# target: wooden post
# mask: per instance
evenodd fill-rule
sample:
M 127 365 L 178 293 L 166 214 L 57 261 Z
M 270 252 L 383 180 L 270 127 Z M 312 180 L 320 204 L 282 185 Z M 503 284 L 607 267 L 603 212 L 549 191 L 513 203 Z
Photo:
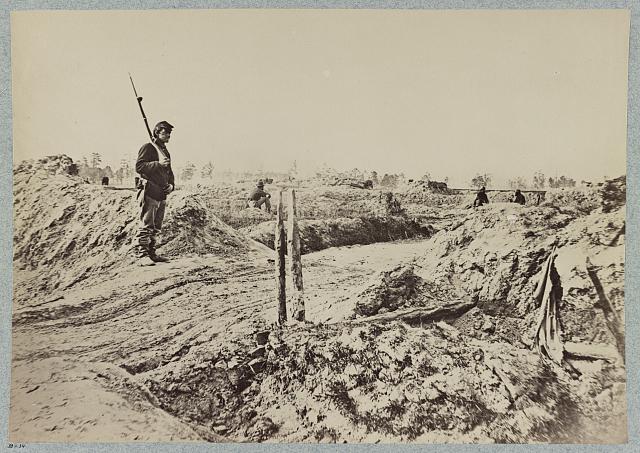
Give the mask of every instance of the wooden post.
M 288 246 L 288 253 L 290 261 L 290 272 L 293 291 L 292 298 L 292 319 L 299 321 L 305 321 L 305 307 L 303 289 L 302 267 L 301 260 L 299 230 L 296 217 L 297 215 L 295 190 L 291 189 L 289 193 L 287 240 Z
M 274 243 L 276 254 L 276 276 L 278 303 L 278 322 L 283 326 L 287 320 L 286 295 L 286 266 L 285 262 L 286 242 L 286 236 L 283 217 L 283 193 L 280 189 L 277 207 L 276 227 Z
M 623 363 L 625 362 L 625 336 L 622 329 L 621 322 L 613 306 L 606 296 L 601 283 L 597 275 L 595 268 L 587 256 L 586 263 L 587 272 L 593 283 L 600 301 L 595 305 L 602 310 L 607 326 L 614 337 L 617 349 L 622 359 Z

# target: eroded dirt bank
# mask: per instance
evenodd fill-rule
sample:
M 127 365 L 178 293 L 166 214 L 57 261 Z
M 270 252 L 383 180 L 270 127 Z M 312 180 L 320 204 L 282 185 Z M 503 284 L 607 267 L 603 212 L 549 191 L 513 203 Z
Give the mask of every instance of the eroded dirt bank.
M 435 230 L 431 225 L 426 225 L 413 219 L 396 216 L 377 217 L 346 218 L 323 220 L 301 220 L 298 225 L 300 232 L 300 245 L 301 253 L 304 254 L 333 247 L 339 247 L 351 245 L 363 245 L 381 242 L 390 242 L 402 239 L 419 238 L 428 238 L 434 234 Z M 274 250 L 275 226 L 275 221 L 267 221 L 251 227 L 246 227 L 240 230 L 254 240 Z

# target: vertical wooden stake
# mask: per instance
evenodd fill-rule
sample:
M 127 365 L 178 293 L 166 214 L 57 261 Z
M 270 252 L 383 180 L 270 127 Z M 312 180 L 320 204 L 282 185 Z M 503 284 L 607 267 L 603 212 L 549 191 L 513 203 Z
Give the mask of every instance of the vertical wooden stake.
M 596 269 L 587 256 L 586 263 L 587 272 L 593 283 L 600 301 L 595 305 L 602 310 L 606 324 L 613 336 L 616 342 L 616 346 L 622 360 L 625 364 L 625 335 L 623 329 L 624 328 L 616 312 L 614 307 L 607 297 L 600 281 L 597 275 Z
M 276 254 L 276 276 L 278 303 L 278 320 L 281 325 L 285 324 L 287 320 L 286 295 L 286 266 L 285 262 L 286 242 L 286 236 L 283 217 L 283 193 L 280 189 L 277 207 L 276 228 L 274 242 Z
M 292 319 L 299 321 L 305 321 L 305 308 L 303 286 L 302 270 L 299 231 L 296 215 L 297 217 L 295 190 L 291 189 L 289 193 L 287 240 L 290 263 L 290 272 L 293 291 L 292 298 Z

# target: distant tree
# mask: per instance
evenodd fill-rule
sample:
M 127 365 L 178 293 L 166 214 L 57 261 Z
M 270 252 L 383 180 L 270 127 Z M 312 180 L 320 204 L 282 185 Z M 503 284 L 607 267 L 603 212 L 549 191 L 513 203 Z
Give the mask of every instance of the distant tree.
M 431 176 L 429 172 L 425 172 L 425 173 L 421 178 L 421 180 L 426 181 L 431 181 Z
M 110 180 L 114 178 L 114 173 L 111 168 L 110 166 L 106 166 L 102 171 L 102 176 L 105 176 L 109 178 Z
M 126 167 L 126 177 L 130 178 L 134 178 L 135 174 L 136 176 L 135 166 L 130 166 L 130 165 Z
M 378 177 L 378 173 L 376 171 L 372 171 L 371 173 L 371 177 L 370 179 L 372 180 L 374 185 L 378 185 L 379 183 Z
M 477 174 L 471 181 L 471 185 L 478 188 L 491 186 L 490 185 L 491 181 L 491 176 L 492 175 L 484 173 L 486 174 Z
M 182 170 L 181 175 L 181 179 L 188 181 L 192 179 L 195 173 L 196 167 L 193 163 L 189 162 L 188 162 Z
M 99 153 L 92 153 L 91 156 L 91 167 L 94 168 L 99 168 L 100 165 L 102 161 Z
M 565 180 L 563 175 L 561 178 L 563 186 L 564 187 L 574 187 L 576 186 L 576 182 L 574 179 L 570 178 L 567 177 Z
M 114 176 L 115 181 L 119 184 L 122 184 L 124 180 L 124 173 L 122 168 L 118 168 L 115 173 Z
M 398 178 L 397 175 L 395 175 L 385 174 L 380 182 L 380 185 L 384 187 L 394 188 L 396 187 L 398 182 Z
M 545 177 L 543 173 L 539 171 L 533 174 L 533 187 L 537 189 L 544 189 L 545 187 Z
M 122 184 L 125 179 L 133 179 L 133 169 L 127 159 L 124 158 L 120 160 L 119 168 L 115 173 L 115 177 L 119 184 Z
M 362 171 L 357 168 L 353 168 L 348 174 L 348 177 L 356 180 L 360 181 L 365 179 L 364 174 Z
M 102 174 L 102 170 L 99 168 L 80 166 L 78 174 L 80 177 L 85 178 L 94 183 L 99 183 L 103 175 Z
M 569 178 L 565 176 L 561 176 L 558 178 L 552 178 L 550 177 L 548 181 L 549 183 L 549 187 L 552 188 L 564 188 L 575 187 L 576 185 L 576 181 L 571 178 Z
M 86 167 L 89 167 L 88 161 L 86 156 L 82 156 L 81 162 L 81 166 L 82 165 Z
M 512 189 L 524 189 L 528 188 L 528 184 L 525 178 L 519 176 L 512 179 L 508 180 L 508 186 Z
M 298 175 L 298 171 L 297 160 L 294 160 L 289 170 L 288 171 L 288 176 L 292 179 L 296 179 Z
M 201 170 L 201 176 L 202 178 L 213 179 L 214 167 L 213 163 L 210 161 L 205 164 Z
M 323 179 L 329 178 L 335 176 L 336 176 L 336 171 L 333 169 L 329 167 L 327 163 L 323 163 L 320 168 L 316 173 L 316 176 Z

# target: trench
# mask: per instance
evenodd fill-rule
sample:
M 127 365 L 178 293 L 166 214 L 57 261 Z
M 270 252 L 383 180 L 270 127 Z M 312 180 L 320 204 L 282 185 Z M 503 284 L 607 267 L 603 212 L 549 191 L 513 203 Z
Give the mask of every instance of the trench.
M 329 219 L 304 219 L 297 221 L 300 233 L 300 248 L 302 255 L 334 247 L 357 245 L 366 245 L 383 242 L 390 242 L 403 239 L 430 238 L 436 231 L 431 225 L 419 220 L 398 216 L 378 217 L 341 218 Z M 267 221 L 254 226 L 242 228 L 242 232 L 273 250 L 275 237 L 275 221 Z M 287 225 L 285 221 L 285 230 Z

